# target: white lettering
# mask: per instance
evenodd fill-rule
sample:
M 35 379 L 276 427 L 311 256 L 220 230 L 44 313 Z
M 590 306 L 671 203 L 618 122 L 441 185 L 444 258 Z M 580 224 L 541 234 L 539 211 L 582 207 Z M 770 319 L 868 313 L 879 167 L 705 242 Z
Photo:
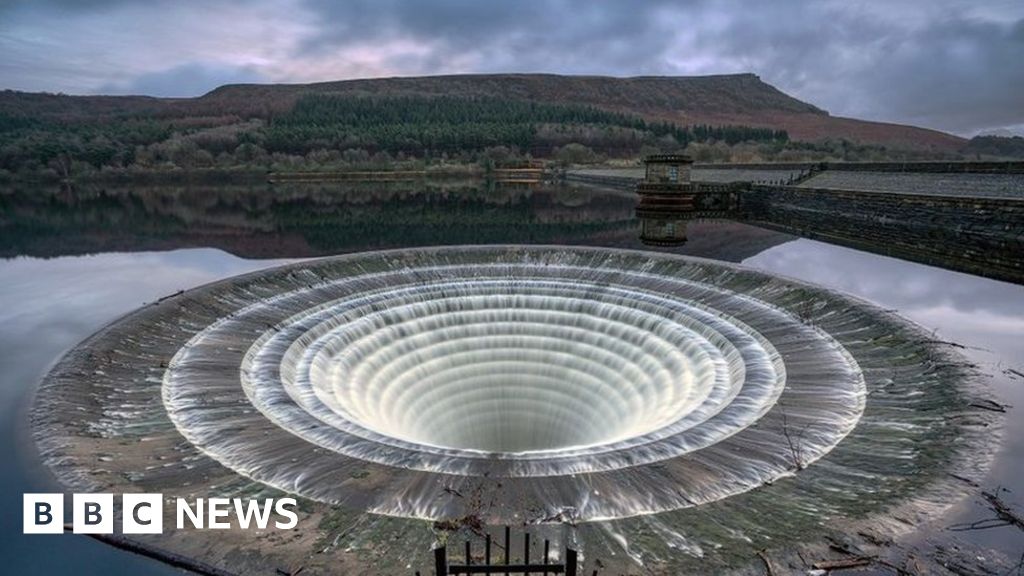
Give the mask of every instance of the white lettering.
M 234 501 L 234 505 L 240 528 L 244 529 L 248 529 L 251 521 L 255 518 L 257 528 L 262 529 L 266 529 L 274 503 L 273 499 L 266 500 L 262 509 L 257 501 L 253 500 L 249 500 L 246 507 L 243 510 L 243 501 L 237 497 Z
M 276 503 L 275 509 L 278 515 L 286 517 L 290 519 L 289 522 L 283 523 L 279 521 L 274 523 L 278 529 L 290 529 L 295 528 L 298 522 L 298 516 L 294 511 L 287 508 L 289 506 L 293 508 L 297 507 L 297 501 L 293 498 L 281 498 Z
M 208 528 L 213 529 L 230 529 L 230 522 L 218 520 L 221 518 L 227 518 L 230 513 L 230 501 L 226 498 L 210 498 L 208 501 Z
M 177 529 L 184 529 L 184 517 L 187 515 L 191 521 L 194 528 L 202 529 L 204 525 L 203 520 L 203 509 L 204 501 L 201 497 L 196 500 L 196 507 L 194 512 L 185 499 L 178 498 L 176 502 L 177 514 Z

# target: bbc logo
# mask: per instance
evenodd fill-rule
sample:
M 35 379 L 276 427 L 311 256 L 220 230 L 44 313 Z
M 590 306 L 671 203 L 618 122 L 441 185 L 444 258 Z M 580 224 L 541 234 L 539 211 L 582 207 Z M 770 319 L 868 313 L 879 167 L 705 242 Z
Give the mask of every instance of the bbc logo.
M 112 534 L 114 530 L 114 494 L 74 494 L 72 500 L 72 531 L 77 534 Z M 64 517 L 64 494 L 23 494 L 23 533 L 28 534 L 59 534 L 65 532 Z M 159 494 L 123 494 L 122 499 L 122 534 L 161 534 L 163 529 L 163 496 Z

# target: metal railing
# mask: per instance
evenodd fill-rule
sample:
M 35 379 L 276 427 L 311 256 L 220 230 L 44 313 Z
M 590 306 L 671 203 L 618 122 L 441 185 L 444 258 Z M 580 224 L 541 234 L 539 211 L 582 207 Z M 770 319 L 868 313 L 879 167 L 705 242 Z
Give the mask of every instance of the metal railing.
M 578 554 L 576 550 L 565 548 L 563 562 L 552 562 L 550 540 L 544 539 L 543 554 L 540 563 L 531 563 L 530 556 L 531 547 L 530 534 L 524 533 L 522 562 L 513 564 L 511 550 L 511 531 L 509 527 L 504 527 L 504 556 L 499 562 L 492 559 L 492 539 L 489 533 L 485 538 L 483 556 L 475 562 L 470 540 L 465 542 L 464 557 L 462 563 L 449 559 L 447 546 L 434 548 L 434 576 L 487 574 L 520 575 L 528 576 L 553 575 L 578 576 Z M 415 571 L 416 576 L 422 576 L 421 571 Z M 597 570 L 592 575 L 597 576 Z

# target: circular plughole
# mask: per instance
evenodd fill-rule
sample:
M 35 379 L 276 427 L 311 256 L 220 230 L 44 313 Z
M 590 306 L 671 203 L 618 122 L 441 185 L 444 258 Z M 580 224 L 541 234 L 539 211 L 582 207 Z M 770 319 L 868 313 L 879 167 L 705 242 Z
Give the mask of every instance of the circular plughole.
M 719 263 L 650 253 L 563 247 L 452 247 L 360 254 L 305 262 L 214 283 L 124 318 L 83 345 L 84 350 L 117 336 L 119 344 L 162 361 L 141 387 L 160 386 L 146 417 L 169 423 L 186 447 L 247 479 L 316 500 L 392 515 L 436 519 L 467 514 L 467 498 L 438 498 L 438 494 L 486 494 L 487 505 L 471 512 L 495 521 L 555 514 L 580 520 L 618 518 L 707 504 L 816 468 L 849 477 L 849 467 L 816 466 L 867 420 L 866 432 L 878 434 L 895 413 L 913 414 L 934 377 L 907 356 L 928 347 L 902 337 L 917 334 L 916 328 L 865 303 L 818 288 Z M 124 406 L 106 408 L 96 425 L 114 435 L 127 427 Z M 868 393 L 886 386 L 900 394 L 886 399 L 874 419 Z M 70 400 L 46 397 L 53 387 L 44 383 L 41 406 L 59 412 Z M 101 402 L 112 402 L 133 384 L 115 379 Z M 883 340 L 898 334 L 900 345 L 886 345 Z M 910 418 L 899 434 L 916 426 Z M 63 364 L 83 359 L 73 353 Z
M 694 504 L 756 486 L 821 457 L 852 429 L 864 408 L 865 384 L 857 363 L 834 339 L 775 306 L 707 283 L 610 263 L 597 267 L 529 259 L 502 261 L 502 251 L 492 251 L 493 261 L 459 263 L 442 260 L 318 279 L 308 285 L 262 297 L 200 331 L 173 357 L 164 377 L 164 404 L 182 435 L 223 464 L 261 481 L 300 476 L 311 461 L 348 458 L 423 472 L 479 477 L 544 478 L 549 482 L 583 473 L 618 471 L 628 478 L 647 465 L 668 462 L 709 471 L 688 492 Z M 302 439 L 298 449 L 283 453 L 266 440 L 242 450 L 231 431 L 240 425 L 270 426 L 269 435 Z M 794 429 L 811 430 L 796 464 L 785 440 L 782 418 Z M 312 498 L 330 498 L 331 486 L 310 490 Z M 245 416 L 224 419 L 227 408 L 243 406 Z M 211 399 L 211 382 L 228 379 Z

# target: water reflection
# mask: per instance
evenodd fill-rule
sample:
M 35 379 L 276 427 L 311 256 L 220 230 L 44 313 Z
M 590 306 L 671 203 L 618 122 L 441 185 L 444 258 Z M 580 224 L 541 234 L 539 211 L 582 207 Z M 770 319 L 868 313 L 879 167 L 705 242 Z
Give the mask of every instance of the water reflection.
M 936 338 L 957 343 L 964 347 L 961 351 L 989 377 L 991 386 L 1002 402 L 1014 407 L 1012 414 L 1024 406 L 1024 379 L 1017 374 L 1024 371 L 1024 287 L 810 240 L 801 239 L 745 259 L 744 264 L 820 284 L 862 297 L 898 312 L 934 332 Z M 982 488 L 993 490 L 999 486 L 1010 489 L 1017 506 L 1024 506 L 1021 496 L 1024 492 L 1024 419 L 1012 415 L 1007 419 L 1001 451 Z M 1024 543 L 1018 530 L 1011 526 L 980 532 L 961 533 L 967 539 L 1020 556 Z M 953 511 L 943 526 L 982 519 L 992 515 L 980 502 L 967 501 Z
M 346 183 L 130 188 L 84 188 L 73 191 L 37 189 L 0 190 L 0 257 L 29 256 L 46 257 L 107 252 L 130 252 L 197 247 L 214 247 L 244 258 L 299 258 L 384 248 L 450 244 L 535 243 L 598 245 L 640 249 L 650 244 L 642 235 L 643 221 L 635 216 L 636 199 L 634 193 L 581 186 L 444 181 L 440 182 Z M 676 230 L 692 232 L 686 242 L 668 242 L 674 252 L 736 262 L 794 237 L 732 221 L 690 222 Z
M 956 213 L 959 207 L 931 206 L 922 208 L 919 214 L 913 206 L 892 205 L 892 210 L 902 210 L 903 214 L 893 217 L 877 214 L 878 207 L 861 209 L 854 204 L 829 207 L 827 211 L 802 203 L 766 201 L 754 191 L 748 200 L 729 210 L 709 209 L 698 206 L 684 207 L 668 204 L 652 205 L 644 195 L 635 211 L 641 227 L 640 239 L 647 246 L 683 246 L 691 236 L 686 230 L 695 222 L 727 218 L 763 228 L 921 263 L 1017 283 L 1024 283 L 1024 238 L 1018 237 L 1012 226 L 978 217 L 971 221 L 960 221 Z M 829 205 L 819 198 L 814 202 Z
M 599 235 L 613 243 L 628 242 L 634 231 L 633 200 L 629 193 L 610 194 L 576 188 L 538 188 L 500 183 L 444 181 L 424 184 L 412 182 L 380 183 L 289 184 L 266 186 L 217 186 L 141 188 L 86 188 L 74 191 L 14 190 L 0 195 L 0 256 L 30 255 L 39 256 L 213 246 L 246 258 L 318 256 L 346 251 L 414 245 L 508 242 L 570 243 Z
M 278 261 L 248 261 L 211 248 L 164 252 L 118 253 L 45 259 L 22 257 L 0 261 L 0 367 L 4 376 L 0 388 L 0 459 L 9 464 L 0 468 L 0 506 L 11 512 L 0 517 L 0 553 L 4 558 L 4 572 L 14 574 L 73 574 L 80 575 L 181 574 L 156 562 L 118 551 L 84 537 L 43 537 L 22 535 L 20 521 L 21 493 L 36 491 L 54 491 L 55 485 L 40 466 L 27 427 L 26 411 L 34 384 L 46 373 L 59 355 L 113 319 L 170 292 L 271 265 Z

